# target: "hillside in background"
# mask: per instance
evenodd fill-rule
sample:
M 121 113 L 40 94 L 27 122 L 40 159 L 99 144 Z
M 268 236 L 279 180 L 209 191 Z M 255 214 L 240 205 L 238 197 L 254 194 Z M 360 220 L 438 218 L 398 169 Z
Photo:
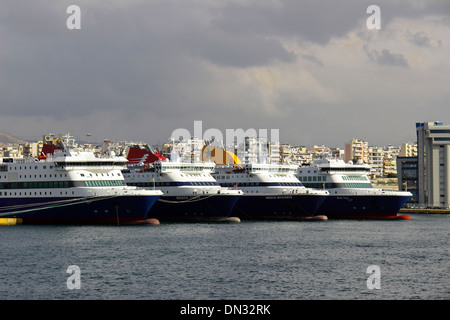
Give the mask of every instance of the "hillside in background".
M 0 144 L 10 144 L 8 143 L 17 144 L 22 144 L 27 142 L 27 141 L 17 138 L 8 133 L 4 132 L 5 131 L 0 130 Z

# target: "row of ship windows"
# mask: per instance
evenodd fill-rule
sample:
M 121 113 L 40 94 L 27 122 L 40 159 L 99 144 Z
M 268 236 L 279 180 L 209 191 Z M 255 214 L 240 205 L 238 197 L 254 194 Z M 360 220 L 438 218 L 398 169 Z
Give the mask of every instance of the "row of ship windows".
M 216 179 L 229 179 L 234 178 L 232 179 L 238 178 L 236 179 L 243 178 L 247 178 L 247 175 L 245 174 L 233 174 L 232 176 L 228 175 L 224 176 L 225 175 L 219 175 L 215 173 L 210 174 Z M 280 176 L 269 174 L 268 176 L 272 178 L 277 178 Z M 292 178 L 292 175 L 291 176 Z
M 365 172 L 369 173 L 370 172 L 370 168 L 363 168 L 357 167 L 355 168 L 331 168 L 323 169 L 322 171 L 326 173 L 341 172 Z
M 296 187 L 302 187 L 303 185 L 302 183 L 298 182 L 285 182 L 287 183 L 280 182 L 282 183 L 274 182 L 265 183 L 263 182 L 245 182 L 243 183 L 221 183 L 219 184 L 223 187 L 239 187 L 258 186 L 277 186 Z
M 367 181 L 368 179 L 364 176 L 342 176 L 343 181 L 344 180 L 351 181 Z
M 348 188 L 372 188 L 372 185 L 369 183 L 345 183 L 345 187 Z
M 35 175 L 37 174 L 31 175 L 32 174 L 28 175 L 19 175 L 19 177 L 20 179 L 25 178 L 23 179 L 30 178 L 47 178 L 47 175 L 45 174 L 41 175 L 43 174 Z M 101 173 L 101 174 L 96 173 L 95 175 L 96 177 L 103 176 L 109 176 L 109 173 L 104 173 L 106 174 Z M 67 174 L 59 174 L 59 177 L 67 177 Z M 0 179 L 5 178 L 3 179 L 7 179 L 7 176 L 1 176 L 0 174 Z M 53 176 L 54 178 L 58 178 L 58 174 L 54 174 Z M 83 173 L 80 174 L 81 177 L 85 177 L 85 174 Z M 50 174 L 49 173 L 48 178 L 52 178 L 52 174 Z M 117 172 L 117 176 L 121 176 L 121 174 Z M 93 176 L 92 172 L 91 174 L 88 174 L 92 177 Z M 114 173 L 111 173 L 111 176 L 114 176 Z
M 127 173 L 126 171 L 124 172 L 126 177 L 134 178 L 138 177 L 142 179 L 143 178 L 151 178 L 155 175 L 146 174 L 140 175 L 131 174 L 131 173 L 127 175 Z M 191 176 L 198 177 L 208 177 L 208 175 L 202 174 L 193 174 L 187 173 L 189 174 L 183 173 L 185 174 L 181 173 L 180 172 L 180 176 L 183 177 L 193 177 Z
M 37 192 L 38 191 L 32 192 L 14 192 L 0 191 L 0 196 L 41 196 L 52 195 L 56 195 L 59 193 L 50 191 L 49 192 L 45 191 L 41 191 Z M 70 193 L 67 191 L 64 192 L 60 190 L 59 195 L 69 195 L 69 194 L 73 195 L 75 194 L 74 191 L 71 191 Z
M 25 178 L 43 178 L 41 177 L 47 178 L 47 176 L 46 174 L 42 175 L 43 174 L 36 175 L 35 173 L 34 177 L 32 176 L 34 175 L 30 175 L 27 177 L 27 175 L 19 175 L 19 177 L 20 179 Z M 2 177 L 5 179 L 7 179 L 7 176 L 2 176 L 0 175 L 0 179 L 2 179 Z M 58 174 L 54 174 L 54 177 L 57 178 L 58 176 Z M 63 177 L 63 174 L 59 174 L 59 177 Z M 52 178 L 52 176 L 53 175 L 49 174 L 49 178 Z M 64 177 L 67 177 L 67 174 L 64 174 Z
M 319 189 L 325 189 L 342 188 L 346 187 L 347 188 L 372 188 L 372 185 L 369 183 L 304 183 L 305 187 Z
M 322 189 L 325 188 L 325 189 L 338 188 L 339 186 L 338 184 L 334 183 L 304 183 L 304 186 L 308 188 Z
M 124 185 L 124 181 L 122 180 L 94 180 L 92 181 L 85 181 L 85 185 L 90 187 L 93 186 L 122 186 Z
M 13 170 L 13 167 L 11 166 L 5 165 L 1 165 L 0 168 L 0 172 L 6 172 L 9 170 Z M 33 168 L 33 166 L 28 166 L 30 167 L 24 166 L 23 169 L 25 170 L 29 169 L 29 170 L 37 170 L 38 168 L 38 166 L 34 166 L 34 169 Z M 47 166 L 45 165 L 41 168 L 46 169 L 47 169 Z M 50 164 L 49 169 L 53 169 L 53 166 L 51 165 Z M 14 170 L 18 170 L 16 165 L 14 168 Z M 19 170 L 22 170 L 22 166 L 19 166 Z
M 50 181 L 28 182 L 16 182 L 0 183 L 0 189 L 24 189 L 47 188 L 61 188 L 78 187 L 87 186 L 91 187 L 102 186 L 124 186 L 123 180 L 94 180 L 92 181 Z
M 284 173 L 292 171 L 292 169 L 288 168 L 253 168 L 252 167 L 251 172 L 267 171 L 272 172 L 276 172 Z
M 67 181 L 50 181 L 42 182 L 44 181 L 41 181 L 37 182 L 16 182 L 0 183 L 0 189 L 22 189 L 43 188 L 66 188 L 71 187 L 73 186 L 71 182 Z
M 321 177 L 323 176 L 307 176 L 303 177 L 298 177 L 299 180 L 303 182 L 304 180 L 304 182 L 309 181 L 327 181 L 327 177 L 325 176 Z
M 156 187 L 177 186 L 218 186 L 219 184 L 215 182 L 197 182 L 193 181 L 195 182 L 147 182 L 131 183 L 127 183 L 127 185 L 135 186 L 140 187 Z
M 307 182 L 316 181 L 327 181 L 327 177 L 325 176 L 307 176 L 303 177 L 299 177 L 297 178 L 301 181 L 309 181 Z M 368 179 L 366 177 L 362 176 L 342 176 L 342 179 L 348 181 L 367 181 Z
M 95 174 L 96 177 L 103 176 L 101 177 L 105 176 L 109 176 L 109 173 L 95 173 Z M 84 177 L 85 175 L 84 173 L 80 173 L 80 176 Z M 121 176 L 120 172 L 115 173 L 120 177 Z M 92 177 L 94 175 L 91 173 L 88 175 Z M 114 176 L 114 173 L 111 173 L 111 176 Z
M 111 167 L 119 164 L 115 162 L 100 161 L 102 162 L 87 161 L 89 162 L 59 162 L 55 164 L 59 165 L 57 166 L 62 168 L 69 167 L 104 167 L 109 166 Z

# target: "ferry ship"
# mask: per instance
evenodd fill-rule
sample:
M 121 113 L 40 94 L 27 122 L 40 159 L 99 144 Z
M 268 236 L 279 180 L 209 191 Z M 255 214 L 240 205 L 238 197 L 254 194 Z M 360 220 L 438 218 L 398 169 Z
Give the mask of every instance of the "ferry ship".
M 131 146 L 127 150 L 128 168 L 122 171 L 127 185 L 153 189 L 160 189 L 164 194 L 151 209 L 151 217 L 162 221 L 233 221 L 233 217 L 229 217 L 238 199 L 243 195 L 241 190 L 229 190 L 220 186 L 211 174 L 214 170 L 215 164 L 211 162 L 171 162 L 157 152 L 155 153 L 149 147 Z
M 298 166 L 294 165 L 285 165 L 254 163 L 242 163 L 240 164 L 224 164 L 216 165 L 215 170 L 212 175 L 219 183 L 223 187 L 239 189 L 243 191 L 243 195 L 234 208 L 232 214 L 242 219 L 256 220 L 260 219 L 289 220 L 327 220 L 327 217 L 318 213 L 318 209 L 328 196 L 329 192 L 325 190 L 318 190 L 307 188 L 294 176 Z
M 83 223 L 112 223 L 116 224 L 135 223 L 145 223 L 148 212 L 163 193 L 158 190 L 144 190 L 126 185 L 121 169 L 125 169 L 127 158 L 112 155 L 105 157 L 96 157 L 93 152 L 83 151 L 77 151 L 68 147 L 64 149 L 51 147 L 51 152 L 37 159 L 0 158 L 0 219 L 16 219 L 22 223 L 43 223 L 47 224 L 60 223 L 64 224 Z
M 399 211 L 406 202 L 412 196 L 411 192 L 384 190 L 373 187 L 369 179 L 370 167 L 368 164 L 361 164 L 345 163 L 343 160 L 324 157 L 324 158 L 314 161 L 311 166 L 299 167 L 296 176 L 307 187 L 328 190 L 330 194 L 318 210 L 318 213 L 326 216 L 331 219 L 411 219 L 406 215 L 398 215 Z

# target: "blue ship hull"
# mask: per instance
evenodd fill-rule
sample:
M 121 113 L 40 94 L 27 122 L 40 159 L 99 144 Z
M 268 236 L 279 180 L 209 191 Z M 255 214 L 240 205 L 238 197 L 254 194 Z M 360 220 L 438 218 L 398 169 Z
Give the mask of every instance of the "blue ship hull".
M 218 195 L 184 196 L 168 196 L 164 195 L 157 201 L 148 214 L 148 218 L 154 218 L 160 221 L 214 221 L 223 219 L 229 217 L 235 205 L 241 196 L 242 195 L 227 195 L 222 194 Z
M 411 196 L 402 196 L 398 195 L 394 196 L 380 195 L 332 195 L 330 194 L 318 210 L 318 213 L 325 215 L 330 219 L 397 219 L 403 217 L 397 215 L 399 211 L 405 203 Z
M 259 220 L 263 219 L 276 220 L 303 220 L 318 216 L 318 210 L 321 204 L 323 203 L 327 196 L 321 195 L 296 195 L 292 194 L 286 195 L 252 195 L 246 194 L 241 197 L 233 210 L 232 214 L 243 220 Z
M 160 196 L 105 196 L 82 198 L 60 198 L 56 197 L 48 198 L 9 198 L 1 199 L 0 206 L 0 218 L 20 218 L 24 224 L 84 224 L 113 223 L 115 224 L 144 222 L 147 213 L 156 202 Z

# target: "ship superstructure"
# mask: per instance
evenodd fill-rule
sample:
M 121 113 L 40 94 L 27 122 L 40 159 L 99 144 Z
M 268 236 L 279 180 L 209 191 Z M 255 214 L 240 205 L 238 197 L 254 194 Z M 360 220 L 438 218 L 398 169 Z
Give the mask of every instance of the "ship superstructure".
M 298 220 L 315 218 L 320 219 L 326 219 L 326 217 L 317 215 L 318 209 L 328 195 L 328 191 L 306 188 L 295 176 L 297 165 L 287 165 L 248 163 L 231 165 L 229 164 L 217 165 L 212 176 L 218 181 L 221 186 L 231 188 L 242 190 L 244 194 L 238 202 L 235 207 L 232 214 L 237 216 L 242 219 L 294 219 Z
M 164 194 L 153 207 L 151 213 L 152 217 L 162 221 L 178 220 L 187 221 L 191 220 L 195 221 L 204 220 L 209 221 L 220 220 L 228 218 L 234 206 L 242 194 L 241 190 L 229 190 L 220 186 L 211 174 L 216 164 L 209 162 L 174 162 L 158 160 L 156 161 L 142 161 L 139 165 L 134 161 L 130 161 L 127 169 L 123 170 L 124 177 L 128 185 L 144 188 L 161 190 Z M 155 159 L 153 155 L 138 151 L 131 147 L 127 154 L 142 154 L 141 159 Z
M 359 163 L 355 164 L 351 163 L 347 163 L 342 160 L 323 157 L 322 159 L 314 161 L 311 166 L 299 167 L 296 176 L 305 186 L 329 191 L 330 195 L 320 208 L 319 213 L 323 214 L 331 219 L 338 218 L 373 219 L 381 219 L 408 218 L 408 216 L 398 215 L 399 210 L 412 195 L 410 192 L 390 190 L 384 190 L 373 187 L 369 178 L 370 168 L 368 164 Z
M 0 218 L 18 218 L 24 223 L 132 223 L 144 221 L 150 209 L 162 194 L 160 190 L 144 190 L 126 185 L 121 169 L 125 168 L 127 158 L 112 155 L 99 157 L 88 151 L 80 151 L 67 145 L 64 150 L 57 148 L 39 159 L 24 159 L 0 158 Z

